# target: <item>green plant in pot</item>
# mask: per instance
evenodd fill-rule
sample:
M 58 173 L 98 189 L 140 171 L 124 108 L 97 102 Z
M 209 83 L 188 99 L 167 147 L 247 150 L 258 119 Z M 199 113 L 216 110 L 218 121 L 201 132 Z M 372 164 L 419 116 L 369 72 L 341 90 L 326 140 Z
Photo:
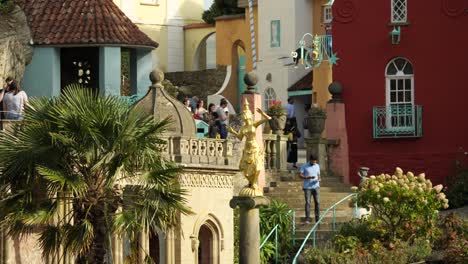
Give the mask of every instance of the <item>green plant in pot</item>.
M 313 106 L 309 111 L 308 124 L 308 128 L 310 135 L 310 137 L 320 137 L 325 127 L 326 114 L 325 110 L 319 107 L 315 106 Z
M 269 122 L 269 125 L 273 133 L 278 134 L 283 134 L 284 127 L 286 122 L 286 109 L 281 103 L 281 101 L 272 101 L 269 108 L 268 107 L 267 114 L 272 118 Z

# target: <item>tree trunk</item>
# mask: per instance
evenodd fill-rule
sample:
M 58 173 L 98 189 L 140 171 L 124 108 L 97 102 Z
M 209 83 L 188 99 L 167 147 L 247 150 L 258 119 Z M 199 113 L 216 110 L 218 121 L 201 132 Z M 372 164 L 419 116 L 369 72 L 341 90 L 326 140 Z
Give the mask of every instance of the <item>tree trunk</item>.
M 101 202 L 93 207 L 91 211 L 91 215 L 90 220 L 92 224 L 94 231 L 94 236 L 90 250 L 90 253 L 88 259 L 88 264 L 98 264 L 107 263 L 107 258 L 106 260 L 108 246 L 107 243 L 107 239 L 109 235 L 109 230 L 108 226 L 106 222 L 105 203 Z

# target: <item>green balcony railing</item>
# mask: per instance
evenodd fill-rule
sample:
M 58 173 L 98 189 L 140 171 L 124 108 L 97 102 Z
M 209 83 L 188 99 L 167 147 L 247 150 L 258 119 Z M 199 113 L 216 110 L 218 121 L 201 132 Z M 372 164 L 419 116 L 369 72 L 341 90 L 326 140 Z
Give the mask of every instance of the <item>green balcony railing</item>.
M 135 95 L 125 96 L 120 96 L 127 101 L 129 105 L 133 105 L 134 104 L 140 100 L 146 95 L 144 94 L 133 94 Z
M 416 105 L 407 104 L 403 105 L 379 106 L 373 107 L 373 137 L 377 139 L 380 138 L 413 138 L 422 136 L 422 106 Z

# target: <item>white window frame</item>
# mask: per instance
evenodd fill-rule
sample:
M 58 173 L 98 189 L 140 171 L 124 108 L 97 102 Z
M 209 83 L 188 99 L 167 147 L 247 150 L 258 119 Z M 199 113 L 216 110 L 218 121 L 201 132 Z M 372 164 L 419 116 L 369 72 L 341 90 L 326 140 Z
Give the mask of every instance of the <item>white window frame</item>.
M 332 11 L 332 6 L 324 6 L 323 11 L 323 23 L 327 23 L 327 24 L 332 22 L 333 18 Z
M 415 127 L 415 114 L 414 95 L 415 91 L 414 80 L 414 68 L 411 62 L 407 59 L 403 57 L 398 57 L 393 59 L 389 62 L 385 68 L 386 84 L 386 104 L 387 112 L 386 123 L 386 127 L 391 128 L 406 128 Z M 412 120 L 411 122 L 412 126 L 394 126 L 391 121 L 392 121 L 392 116 L 391 109 L 392 105 L 397 105 L 399 104 L 411 104 L 413 111 L 411 116 Z M 398 83 L 398 80 L 407 80 L 410 79 L 411 87 L 411 102 L 398 102 L 398 94 L 396 96 L 396 102 L 392 102 L 391 97 L 391 81 L 394 80 Z M 408 63 L 412 66 L 413 74 L 405 74 L 403 71 Z M 388 69 L 393 63 L 397 71 L 395 75 L 390 75 L 387 73 Z M 404 59 L 406 62 L 400 70 L 394 62 L 399 59 Z M 406 89 L 403 90 L 403 98 L 405 98 L 405 93 Z M 398 93 L 398 87 L 396 87 L 396 92 Z M 406 83 L 403 81 L 403 86 Z
M 276 91 L 271 87 L 269 87 L 265 89 L 264 94 L 264 99 L 263 101 L 264 105 L 264 109 L 266 110 L 270 107 L 271 103 L 272 102 L 277 100 L 277 96 Z
M 408 12 L 408 5 L 407 0 L 391 0 L 391 23 L 405 23 L 407 22 Z M 396 10 L 397 6 L 397 3 L 401 3 L 404 4 L 404 8 L 401 10 Z M 400 11 L 398 14 L 395 12 Z
M 140 0 L 140 4 L 145 5 L 159 5 L 159 0 Z

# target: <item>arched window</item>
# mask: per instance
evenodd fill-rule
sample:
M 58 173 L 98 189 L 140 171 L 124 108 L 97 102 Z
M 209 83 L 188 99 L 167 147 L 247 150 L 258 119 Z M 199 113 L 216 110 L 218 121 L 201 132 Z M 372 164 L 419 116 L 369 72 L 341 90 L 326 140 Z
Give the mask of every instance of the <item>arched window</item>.
M 407 0 L 391 0 L 391 22 L 394 23 L 406 23 L 407 21 Z
M 273 88 L 269 87 L 265 90 L 264 97 L 264 105 L 265 109 L 268 109 L 273 101 L 276 101 L 277 95 L 276 97 L 276 93 Z
M 396 58 L 389 62 L 386 68 L 386 105 L 389 110 L 388 112 L 391 116 L 386 120 L 391 127 L 404 127 L 413 126 L 414 122 L 414 83 L 413 66 L 406 58 Z

